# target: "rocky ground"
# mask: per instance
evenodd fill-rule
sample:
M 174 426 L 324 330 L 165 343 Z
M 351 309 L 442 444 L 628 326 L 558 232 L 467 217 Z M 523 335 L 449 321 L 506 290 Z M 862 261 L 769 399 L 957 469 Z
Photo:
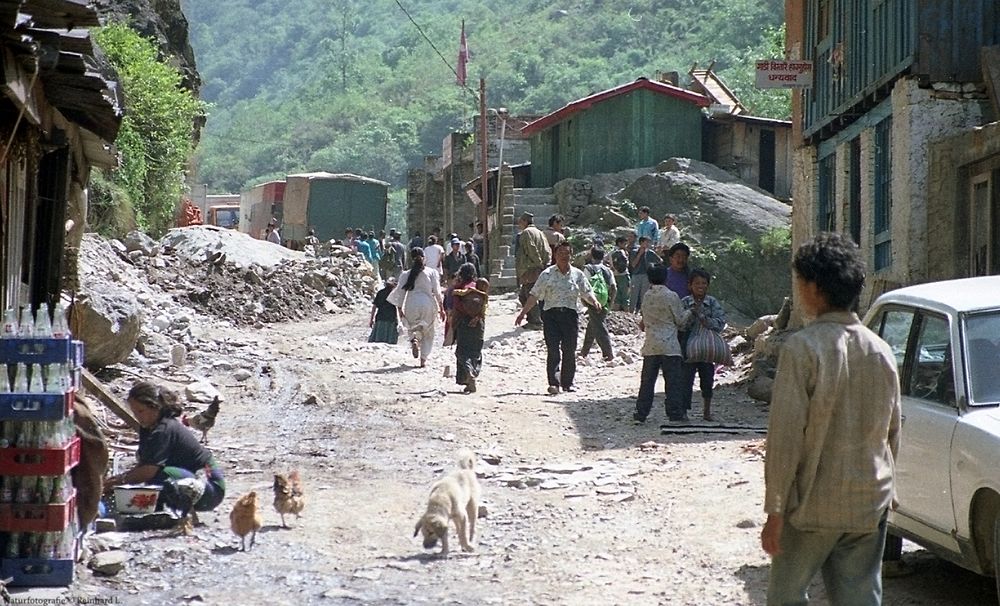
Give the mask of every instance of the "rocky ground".
M 541 334 L 513 328 L 516 301 L 507 295 L 491 303 L 479 393 L 466 396 L 448 375 L 454 370 L 453 351 L 438 347 L 424 370 L 417 367 L 406 346 L 368 345 L 367 309 L 357 308 L 295 322 L 241 326 L 181 305 L 166 291 L 153 286 L 142 292 L 149 308 L 172 316 L 160 339 L 186 342 L 185 365 L 137 354 L 101 375 L 121 394 L 138 378 L 150 378 L 181 390 L 192 382 L 209 380 L 226 398 L 209 444 L 225 467 L 229 489 L 225 502 L 187 537 L 168 531 L 105 533 L 90 539 L 93 549 L 120 549 L 128 557 L 123 570 L 112 576 L 99 576 L 81 564 L 76 584 L 68 590 L 32 590 L 32 597 L 116 598 L 120 604 L 677 604 L 763 604 L 769 562 L 757 543 L 762 516 L 764 406 L 745 396 L 741 370 L 722 372 L 715 402 L 718 425 L 700 425 L 697 407 L 692 417 L 698 427 L 661 433 L 662 407 L 642 426 L 631 424 L 639 368 L 638 335 L 628 333 L 629 318 L 615 319 L 616 361 L 604 364 L 597 351 L 579 368 L 576 393 L 546 396 Z M 450 466 L 460 447 L 476 450 L 486 512 L 475 552 L 442 559 L 412 538 L 414 523 L 424 509 L 429 485 Z M 992 581 L 964 572 L 908 545 L 905 559 L 915 574 L 886 580 L 886 605 L 995 604 Z M 272 474 L 299 469 L 309 494 L 305 513 L 285 530 L 270 505 Z M 229 527 L 228 514 L 237 497 L 252 489 L 261 495 L 265 524 L 252 551 L 243 553 Z M 135 445 L 131 433 L 115 431 L 116 451 L 127 457 Z M 821 587 L 816 586 L 817 604 L 826 604 Z M 108 415 L 106 425 L 113 430 L 120 425 Z

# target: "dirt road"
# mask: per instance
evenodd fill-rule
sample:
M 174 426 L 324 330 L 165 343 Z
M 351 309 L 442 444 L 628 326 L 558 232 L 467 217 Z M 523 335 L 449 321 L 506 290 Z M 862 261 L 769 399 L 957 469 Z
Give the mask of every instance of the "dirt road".
M 478 393 L 465 396 L 444 369 L 455 364 L 451 349 L 437 348 L 426 369 L 417 368 L 406 346 L 367 345 L 366 313 L 342 314 L 318 322 L 273 325 L 244 333 L 200 322 L 195 334 L 203 345 L 183 374 L 158 365 L 147 372 L 180 387 L 189 379 L 210 378 L 227 397 L 209 443 L 226 469 L 230 492 L 218 511 L 205 515 L 192 538 L 161 531 L 116 535 L 96 540 L 119 545 L 131 555 L 126 570 L 114 577 L 96 577 L 83 568 L 69 596 L 115 598 L 122 604 L 649 604 L 696 605 L 763 604 L 769 564 L 758 543 L 763 487 L 762 434 L 751 430 L 766 425 L 766 408 L 746 397 L 739 387 L 721 386 L 715 400 L 717 416 L 724 423 L 752 428 L 738 433 L 660 433 L 662 403 L 644 426 L 630 421 L 641 359 L 605 366 L 597 352 L 578 370 L 578 393 L 545 395 L 542 335 L 513 329 L 514 301 L 504 297 L 491 304 L 484 369 Z M 440 559 L 412 537 L 415 522 L 425 506 L 428 487 L 451 463 L 461 446 L 477 451 L 487 513 L 474 553 Z M 886 581 L 886 605 L 996 604 L 991 581 L 956 569 L 908 545 L 905 557 L 916 573 Z M 303 517 L 284 530 L 270 505 L 272 473 L 300 469 L 309 497 Z M 229 531 L 227 515 L 236 497 L 252 489 L 261 493 L 265 525 L 252 552 L 236 552 L 238 541 Z M 617 345 L 634 354 L 636 339 L 616 337 Z M 254 377 L 241 383 L 233 374 L 244 367 Z M 821 586 L 815 587 L 816 604 L 826 604 Z M 125 388 L 134 377 L 123 376 L 118 383 Z

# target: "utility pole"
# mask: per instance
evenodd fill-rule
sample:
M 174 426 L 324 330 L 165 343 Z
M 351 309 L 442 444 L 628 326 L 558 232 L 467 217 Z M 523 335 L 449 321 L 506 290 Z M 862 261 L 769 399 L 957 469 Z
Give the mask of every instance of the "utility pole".
M 480 265 L 484 268 L 487 275 L 489 274 L 489 238 L 490 228 L 488 220 L 488 173 L 487 120 L 486 99 L 485 78 L 480 78 L 480 128 L 481 150 L 481 190 L 482 194 L 480 204 L 480 220 L 483 225 L 483 257 L 480 261 Z M 498 189 L 499 187 L 499 170 L 498 172 Z M 475 225 L 472 232 L 475 233 Z

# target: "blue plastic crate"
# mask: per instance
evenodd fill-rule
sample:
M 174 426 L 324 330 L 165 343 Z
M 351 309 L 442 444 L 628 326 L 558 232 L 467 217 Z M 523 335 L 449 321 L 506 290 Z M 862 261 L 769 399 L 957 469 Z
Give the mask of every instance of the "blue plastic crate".
M 24 587 L 50 587 L 67 586 L 72 584 L 74 576 L 74 563 L 73 559 L 58 560 L 52 559 L 21 558 L 17 559 L 0 559 L 0 577 L 13 579 L 9 586 Z
M 12 393 L 0 394 L 0 421 L 51 421 L 60 420 L 69 414 L 72 409 L 74 394 L 72 390 L 64 394 L 32 393 Z
M 0 363 L 13 364 L 19 363 L 32 364 L 55 364 L 68 363 L 73 367 L 83 365 L 83 343 L 66 338 L 59 339 L 51 338 L 13 338 L 11 339 L 0 339 Z

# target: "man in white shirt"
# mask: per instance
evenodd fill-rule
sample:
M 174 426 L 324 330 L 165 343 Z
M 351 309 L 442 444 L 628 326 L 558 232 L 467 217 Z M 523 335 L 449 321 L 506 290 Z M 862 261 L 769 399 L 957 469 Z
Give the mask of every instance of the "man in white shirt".
M 442 261 L 446 251 L 437 243 L 437 237 L 433 235 L 428 237 L 428 245 L 424 249 L 424 254 L 425 266 L 437 271 L 439 276 L 443 274 L 443 268 Z
M 668 250 L 673 246 L 681 241 L 681 238 L 678 227 L 676 225 L 676 216 L 673 214 L 666 214 L 663 220 L 663 225 L 659 232 L 659 239 L 658 246 L 661 252 L 659 256 L 666 258 L 662 251 Z
M 542 271 L 532 288 L 525 304 L 515 320 L 515 326 L 520 325 L 529 311 L 537 305 L 539 300 L 543 301 L 543 332 L 547 353 L 548 394 L 556 395 L 561 391 L 568 392 L 576 391 L 573 384 L 576 369 L 575 358 L 579 328 L 577 305 L 578 300 L 594 308 L 601 308 L 600 304 L 595 298 L 589 281 L 581 270 L 571 266 L 572 246 L 564 240 L 554 249 L 555 263 Z

